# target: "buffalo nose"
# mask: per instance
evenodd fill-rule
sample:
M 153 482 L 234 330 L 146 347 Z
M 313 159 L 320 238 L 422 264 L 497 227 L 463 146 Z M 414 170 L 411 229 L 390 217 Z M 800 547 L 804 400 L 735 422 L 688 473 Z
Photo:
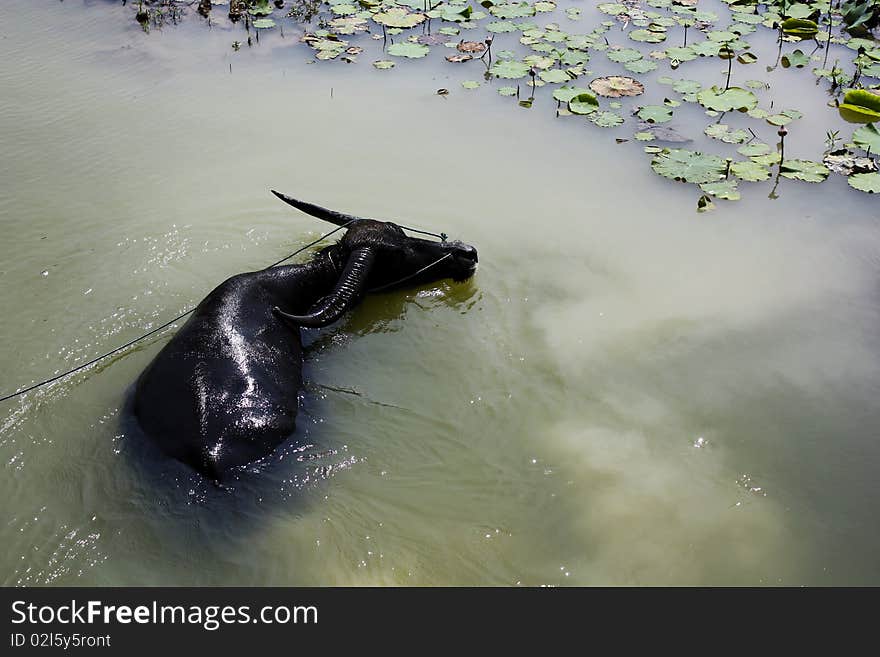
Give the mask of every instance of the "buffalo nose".
M 462 243 L 458 243 L 456 246 L 456 254 L 461 257 L 476 263 L 478 260 L 478 256 L 477 249 L 470 245 Z

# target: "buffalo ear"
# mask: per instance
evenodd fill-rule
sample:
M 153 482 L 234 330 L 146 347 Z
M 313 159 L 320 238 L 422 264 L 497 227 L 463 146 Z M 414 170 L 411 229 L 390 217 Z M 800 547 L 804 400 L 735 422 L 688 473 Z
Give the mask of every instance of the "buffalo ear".
M 351 215 L 331 210 L 306 202 L 298 200 L 274 190 L 270 190 L 274 195 L 286 203 L 308 214 L 338 226 L 346 226 L 362 220 L 361 218 Z

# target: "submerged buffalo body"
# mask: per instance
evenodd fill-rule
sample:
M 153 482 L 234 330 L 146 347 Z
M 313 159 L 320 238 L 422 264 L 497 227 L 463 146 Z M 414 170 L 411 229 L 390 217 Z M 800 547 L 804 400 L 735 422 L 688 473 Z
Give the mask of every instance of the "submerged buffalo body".
M 277 194 L 281 199 L 310 214 L 348 229 L 341 241 L 323 249 L 305 264 L 281 266 L 235 276 L 218 285 L 196 308 L 189 319 L 142 373 L 135 387 L 134 412 L 141 427 L 168 454 L 216 481 L 230 468 L 246 464 L 268 455 L 294 431 L 302 378 L 302 348 L 300 327 L 316 328 L 333 323 L 371 291 L 422 284 L 446 278 L 465 280 L 476 270 L 477 251 L 462 242 L 439 242 L 409 237 L 396 224 L 352 217 Z

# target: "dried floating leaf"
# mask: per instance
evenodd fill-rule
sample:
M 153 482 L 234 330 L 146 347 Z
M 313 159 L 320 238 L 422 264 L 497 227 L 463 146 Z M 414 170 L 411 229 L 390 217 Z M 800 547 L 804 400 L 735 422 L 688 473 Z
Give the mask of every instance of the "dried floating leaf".
M 448 55 L 444 58 L 448 61 L 454 63 L 460 63 L 472 60 L 473 59 L 472 55 L 468 54 L 460 54 L 456 55 Z
M 486 46 L 483 42 L 469 41 L 461 40 L 456 47 L 459 52 L 465 53 L 480 54 L 486 50 Z
M 617 98 L 625 96 L 636 96 L 644 93 L 644 85 L 640 82 L 630 77 L 622 76 L 607 76 L 594 79 L 589 86 L 592 91 L 598 95 L 611 98 Z

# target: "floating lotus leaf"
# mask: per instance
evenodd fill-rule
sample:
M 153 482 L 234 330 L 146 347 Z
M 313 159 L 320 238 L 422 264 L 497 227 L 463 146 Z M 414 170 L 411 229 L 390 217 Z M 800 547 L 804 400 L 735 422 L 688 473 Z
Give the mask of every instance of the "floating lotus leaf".
M 697 204 L 697 209 L 698 213 L 703 213 L 714 210 L 715 206 L 710 197 L 704 194 L 699 197 Z
M 426 56 L 430 50 L 429 47 L 421 44 L 410 42 L 398 42 L 388 47 L 387 51 L 389 55 L 410 58 L 420 58 Z
M 761 23 L 763 19 L 761 15 L 757 14 L 744 13 L 738 12 L 734 12 L 731 17 L 734 21 L 745 24 L 755 25 Z
M 252 27 L 259 29 L 269 29 L 277 26 L 274 20 L 270 18 L 260 18 L 262 19 L 257 19 L 252 22 Z
M 378 60 L 373 62 L 373 66 L 378 69 L 383 70 L 391 69 L 395 66 L 395 62 L 388 60 Z
M 344 18 L 337 18 L 330 21 L 330 26 L 334 33 L 348 35 L 368 30 L 366 19 L 358 17 L 346 17 Z
M 461 83 L 462 87 L 469 90 L 478 88 L 480 86 L 479 82 L 470 80 L 468 80 Z
M 597 8 L 602 12 L 612 16 L 617 16 L 623 14 L 627 14 L 630 10 L 627 6 L 617 3 L 601 3 Z
M 781 156 L 779 152 L 773 152 L 762 155 L 756 156 L 750 156 L 750 160 L 756 163 L 760 164 L 764 166 L 772 166 L 779 163 L 781 159 Z
M 624 123 L 624 118 L 614 112 L 606 111 L 597 111 L 589 115 L 589 120 L 596 125 L 604 128 L 615 127 Z
M 529 66 L 538 69 L 547 69 L 552 67 L 556 63 L 555 58 L 538 55 L 530 55 L 523 58 L 523 62 Z
M 498 89 L 498 93 L 502 96 L 508 97 L 517 95 L 517 90 L 515 87 L 505 86 Z
M 746 144 L 738 148 L 736 151 L 745 156 L 759 156 L 768 154 L 772 150 L 770 146 L 761 142 L 751 142 L 753 143 Z
M 743 65 L 747 65 L 755 63 L 759 59 L 754 53 L 748 52 L 744 52 L 737 56 L 737 61 Z
M 663 149 L 652 161 L 651 165 L 653 170 L 660 175 L 678 181 L 699 184 L 718 182 L 726 178 L 727 168 L 727 162 L 721 158 L 714 155 L 681 149 Z
M 868 193 L 880 193 L 880 173 L 861 173 L 852 175 L 847 178 L 849 185 L 855 189 Z
M 489 12 L 494 16 L 505 19 L 527 17 L 535 16 L 535 8 L 527 2 L 521 2 L 517 3 L 503 3 L 494 5 L 489 8 Z
M 391 7 L 385 11 L 373 15 L 372 19 L 376 22 L 387 27 L 407 29 L 415 26 L 426 20 L 426 15 L 417 13 L 409 13 L 407 10 L 400 7 Z
M 732 180 L 722 180 L 724 181 L 713 182 L 700 184 L 700 189 L 706 193 L 717 198 L 734 201 L 742 198 L 738 190 L 736 181 Z
M 689 46 L 695 55 L 705 57 L 709 57 L 718 55 L 725 44 L 721 42 L 707 40 L 705 41 L 696 43 Z M 731 42 L 733 43 L 726 44 L 729 49 L 736 50 L 744 47 L 748 44 L 737 42 Z
M 671 60 L 675 60 L 679 62 L 685 62 L 697 59 L 698 55 L 689 45 L 684 47 L 671 47 L 665 50 L 667 57 Z
M 818 25 L 813 21 L 802 18 L 790 18 L 782 22 L 781 27 L 784 34 L 802 39 L 813 39 L 818 33 Z
M 666 31 L 654 31 L 646 29 L 638 29 L 636 30 L 632 30 L 629 34 L 630 38 L 635 41 L 650 43 L 660 43 L 666 40 Z
M 589 89 L 564 86 L 557 89 L 553 92 L 553 98 L 563 103 L 567 103 L 576 96 L 589 93 Z
M 556 9 L 556 4 L 547 0 L 540 0 L 534 4 L 534 8 L 536 12 L 551 12 Z
M 468 54 L 459 54 L 457 55 L 448 55 L 444 58 L 448 61 L 452 63 L 462 63 L 473 59 L 472 55 Z
M 781 64 L 785 69 L 793 66 L 797 68 L 802 68 L 810 62 L 810 57 L 798 49 L 791 53 L 786 55 L 781 58 Z
M 270 5 L 269 0 L 255 0 L 251 3 L 252 7 L 247 11 L 252 15 L 257 16 L 269 16 L 273 11 L 274 7 Z
M 611 98 L 616 98 L 626 96 L 636 96 L 644 93 L 644 85 L 640 82 L 630 77 L 622 76 L 608 76 L 594 79 L 589 85 L 591 90 L 598 95 Z
M 759 164 L 750 160 L 746 160 L 731 163 L 730 171 L 733 175 L 742 180 L 752 182 L 758 182 L 769 179 L 771 175 L 770 170 Z
M 517 27 L 510 21 L 496 21 L 486 25 L 485 29 L 490 32 L 495 33 L 507 33 L 516 31 Z
M 703 132 L 711 138 L 716 139 L 729 144 L 741 144 L 747 141 L 751 136 L 748 131 L 740 129 L 731 131 L 729 125 L 723 124 L 710 124 Z
M 807 3 L 795 2 L 791 2 L 785 8 L 786 16 L 792 18 L 807 18 L 816 10 Z
M 698 102 L 703 106 L 709 109 L 722 112 L 734 110 L 743 111 L 751 110 L 757 106 L 758 101 L 756 96 L 751 92 L 745 89 L 738 87 L 731 87 L 725 90 L 713 85 L 713 87 L 706 89 L 697 94 Z
M 639 141 L 653 141 L 657 138 L 650 132 L 644 131 L 639 131 L 634 134 L 634 138 Z
M 655 70 L 659 67 L 655 62 L 642 59 L 624 64 L 624 68 L 633 73 L 640 74 L 644 74 Z
M 665 123 L 671 121 L 673 114 L 672 109 L 668 107 L 659 105 L 650 105 L 639 108 L 638 115 L 642 120 L 651 123 Z
M 702 88 L 701 83 L 693 80 L 682 79 L 673 83 L 672 87 L 674 91 L 686 95 L 697 94 Z
M 873 124 L 868 124 L 854 131 L 852 140 L 855 145 L 864 150 L 874 154 L 880 154 L 880 132 Z
M 441 27 L 438 31 L 441 34 L 449 36 L 457 36 L 460 32 L 460 28 L 452 26 Z
M 565 13 L 570 20 L 575 21 L 580 19 L 581 15 L 581 9 L 574 7 L 566 9 Z
M 782 162 L 780 170 L 781 175 L 788 178 L 809 182 L 816 183 L 824 181 L 830 173 L 828 168 L 823 164 L 807 160 L 786 160 Z
M 574 114 L 584 115 L 589 114 L 597 110 L 599 106 L 597 98 L 591 94 L 587 93 L 582 93 L 575 96 L 568 101 L 568 110 Z
M 876 121 L 880 121 L 880 95 L 874 94 L 867 90 L 860 89 L 847 91 L 844 97 L 844 102 L 840 105 L 838 109 L 841 116 L 845 121 L 856 123 L 872 123 Z
M 497 77 L 507 79 L 519 79 L 524 77 L 528 74 L 530 67 L 526 64 L 522 62 L 514 60 L 499 60 L 491 65 L 489 72 Z
M 556 83 L 567 82 L 571 80 L 571 76 L 565 70 L 557 69 L 550 69 L 552 70 L 541 71 L 538 76 L 544 81 L 548 83 Z
M 643 55 L 637 50 L 629 48 L 625 48 L 621 49 L 610 49 L 605 53 L 609 60 L 619 63 L 629 62 L 642 59 Z
M 359 8 L 354 5 L 346 3 L 339 3 L 331 6 L 331 10 L 334 15 L 341 16 L 346 16 L 355 14 L 359 12 Z

